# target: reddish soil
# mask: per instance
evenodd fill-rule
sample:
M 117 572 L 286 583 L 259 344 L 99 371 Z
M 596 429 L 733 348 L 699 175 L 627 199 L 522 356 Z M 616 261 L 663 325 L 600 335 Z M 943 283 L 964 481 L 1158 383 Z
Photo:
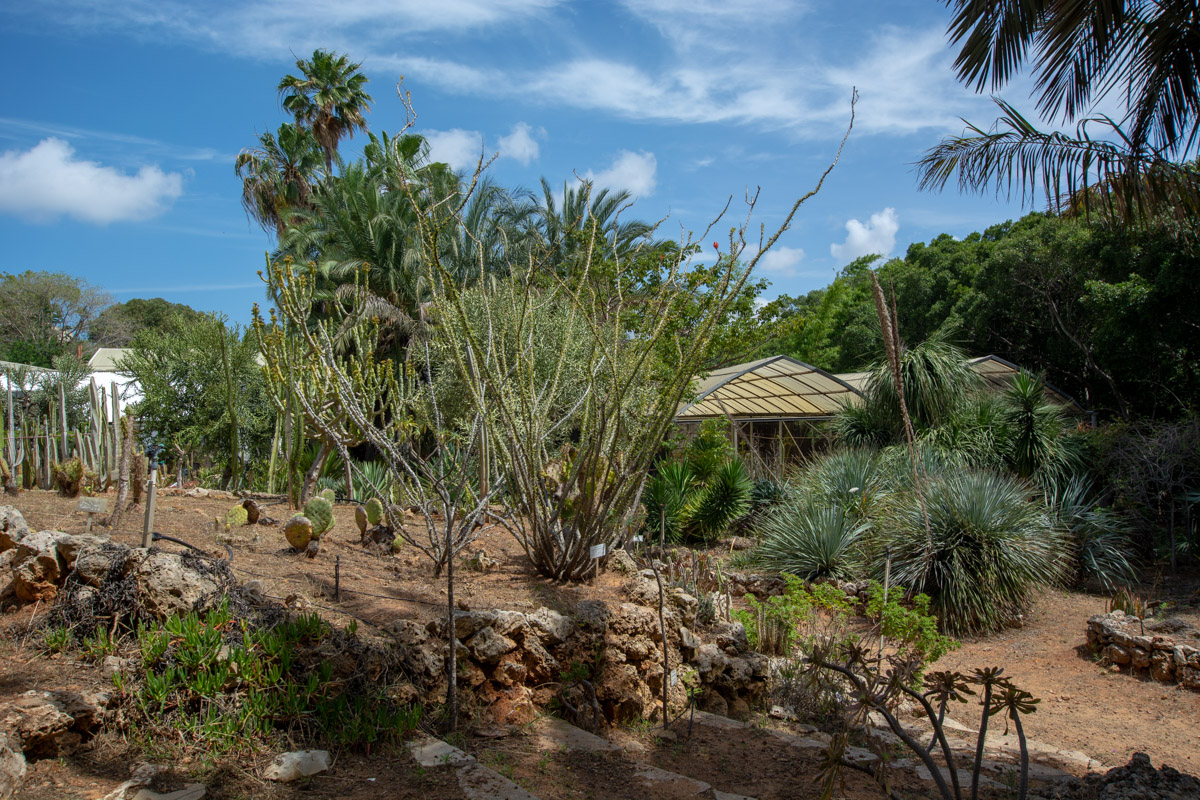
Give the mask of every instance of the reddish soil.
M 1037 711 L 1023 720 L 1029 738 L 1064 749 L 1083 752 L 1109 767 L 1127 764 L 1133 752 L 1146 752 L 1157 767 L 1165 763 L 1190 774 L 1200 774 L 1200 692 L 1165 685 L 1126 672 L 1112 672 L 1093 658 L 1086 648 L 1086 619 L 1105 612 L 1105 597 L 1055 590 L 1043 593 L 1019 627 L 978 640 L 964 642 L 961 648 L 943 657 L 933 668 L 969 672 L 978 667 L 1001 666 L 1017 686 L 1042 699 Z M 959 705 L 950 715 L 972 728 L 978 727 L 978 708 Z M 1183 608 L 1183 616 L 1194 616 L 1194 609 Z
M 1200 772 L 1200 694 L 1109 671 L 1086 654 L 1085 619 L 1104 610 L 1104 598 L 1055 590 L 1040 597 L 1021 627 L 963 645 L 935 667 L 968 671 L 981 666 L 1001 665 L 1017 684 L 1043 700 L 1037 712 L 1025 720 L 1029 737 L 1064 749 L 1081 751 L 1107 765 L 1125 764 L 1135 750 L 1194 775 Z M 407 545 L 394 558 L 375 555 L 360 547 L 351 505 L 335 507 L 336 528 L 323 538 L 321 555 L 311 561 L 289 550 L 278 527 L 251 526 L 227 534 L 212 522 L 235 503 L 231 498 L 158 497 L 155 529 L 216 554 L 225 549 L 217 537 L 232 538 L 233 569 L 243 580 L 262 579 L 266 593 L 274 598 L 302 597 L 340 625 L 355 619 L 379 627 L 399 617 L 426 619 L 444 613 L 445 591 L 423 556 Z M 461 743 L 485 763 L 542 798 L 622 798 L 637 795 L 631 790 L 632 758 L 711 783 L 716 789 L 762 798 L 818 795 L 816 753 L 803 759 L 757 730 L 739 737 L 699 728 L 695 736 L 663 740 L 652 730 L 624 730 L 617 735 L 637 753 L 598 755 L 540 750 L 537 739 L 517 731 L 502 739 L 474 738 Z M 462 797 L 451 770 L 418 768 L 404 752 L 381 752 L 369 757 L 342 754 L 334 772 L 288 786 L 261 783 L 255 772 L 273 752 L 208 763 L 178 762 L 168 781 L 179 787 L 188 775 L 204 776 L 210 797 L 360 799 L 380 797 L 449 800 Z M 502 528 L 483 528 L 472 550 L 484 549 L 499 565 L 487 573 L 457 569 L 456 594 L 471 606 L 531 610 L 543 605 L 565 611 L 582 598 L 620 599 L 621 577 L 604 573 L 591 585 L 564 587 L 537 576 L 516 541 Z M 70 758 L 32 763 L 23 796 L 33 800 L 75 798 L 98 800 L 126 778 L 135 755 L 129 744 L 112 734 L 103 734 Z M 40 654 L 30 607 L 0 618 L 0 702 L 30 688 L 87 688 L 101 685 L 95 666 Z M 87 518 L 74 510 L 77 501 L 34 490 L 15 501 L 32 528 L 83 532 Z M 848 773 L 845 796 L 855 800 L 882 796 L 866 776 Z M 125 530 L 103 531 L 119 542 L 140 544 L 141 509 L 127 514 Z M 954 718 L 970 726 L 977 724 L 976 708 L 960 707 Z M 903 794 L 922 797 L 932 788 L 913 779 Z M 290 514 L 282 504 L 263 508 L 282 522 Z M 340 561 L 340 600 L 334 598 L 335 566 Z

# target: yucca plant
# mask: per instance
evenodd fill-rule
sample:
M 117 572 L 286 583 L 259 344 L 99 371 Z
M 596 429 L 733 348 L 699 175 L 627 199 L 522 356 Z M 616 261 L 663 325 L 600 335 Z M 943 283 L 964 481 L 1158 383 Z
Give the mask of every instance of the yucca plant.
M 804 579 L 833 578 L 845 579 L 857 577 L 865 567 L 864 549 L 865 537 L 871 527 L 870 523 L 833 505 L 819 503 L 808 498 L 785 502 L 769 513 L 758 528 L 764 539 L 755 552 L 755 560 L 761 566 L 797 576 Z
M 1067 480 L 1049 480 L 1045 486 L 1045 500 L 1055 522 L 1071 536 L 1075 554 L 1075 582 L 1082 585 L 1095 584 L 1108 593 L 1133 583 L 1136 575 L 1132 562 L 1132 544 L 1128 522 L 1108 509 L 1098 507 L 1087 479 L 1079 475 Z
M 652 539 L 663 537 L 670 541 L 677 541 L 680 536 L 680 529 L 683 510 L 689 494 L 694 488 L 694 478 L 687 464 L 683 462 L 667 462 L 659 465 L 657 474 L 649 480 L 643 495 L 643 503 L 647 512 L 645 527 L 648 537 Z
M 1067 435 L 1068 421 L 1061 407 L 1046 400 L 1044 379 L 1023 370 L 1014 377 L 1012 385 L 1004 394 L 1006 405 L 1003 416 L 1006 439 L 1006 454 L 1009 468 L 1023 477 L 1030 477 L 1037 473 L 1059 476 L 1068 474 L 1080 465 L 1080 455 Z
M 734 458 L 726 461 L 716 468 L 711 477 L 703 484 L 703 488 L 690 496 L 685 511 L 687 523 L 683 534 L 706 540 L 720 536 L 735 522 L 750 512 L 750 497 L 753 486 L 742 460 Z
M 865 449 L 847 449 L 826 454 L 811 462 L 794 480 L 796 490 L 822 505 L 833 507 L 858 520 L 868 520 L 876 514 L 888 493 L 888 477 L 881 467 L 877 452 Z
M 891 547 L 891 581 L 932 597 L 931 608 L 951 634 L 969 634 L 993 631 L 1016 620 L 1028 605 L 1032 592 L 1039 586 L 1058 583 L 1068 574 L 1071 560 L 1070 536 L 1052 521 L 1043 504 L 1030 501 L 1028 486 L 1016 480 L 990 472 L 950 471 L 925 481 L 924 496 L 928 517 L 928 530 L 915 498 L 894 503 L 882 524 L 885 544 Z
M 393 501 L 392 492 L 392 479 L 385 465 L 377 462 L 355 462 L 356 469 L 352 471 L 352 483 L 356 498 L 363 500 L 376 497 L 389 502 Z

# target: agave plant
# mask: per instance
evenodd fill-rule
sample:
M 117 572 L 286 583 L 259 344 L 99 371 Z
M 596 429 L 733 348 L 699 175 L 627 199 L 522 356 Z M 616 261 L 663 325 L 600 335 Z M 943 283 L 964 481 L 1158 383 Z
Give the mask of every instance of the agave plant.
M 1110 510 L 1098 507 L 1092 495 L 1090 483 L 1080 475 L 1064 481 L 1048 481 L 1045 490 L 1046 503 L 1056 523 L 1070 535 L 1075 548 L 1076 584 L 1095 584 L 1106 592 L 1111 592 L 1120 586 L 1132 584 L 1136 576 L 1131 560 L 1133 548 L 1128 523 Z
M 1071 541 L 1065 530 L 1054 524 L 1042 504 L 1030 501 L 1027 485 L 996 473 L 960 470 L 934 476 L 924 485 L 924 498 L 929 520 L 929 532 L 915 496 L 893 504 L 884 525 L 884 543 L 891 548 L 891 581 L 932 597 L 931 607 L 948 631 L 956 635 L 993 631 L 1016 620 L 1027 606 L 1036 587 L 1059 582 L 1067 575 L 1071 561 Z
M 356 498 L 362 500 L 377 497 L 389 502 L 393 499 L 392 494 L 392 480 L 385 466 L 379 462 L 368 461 L 354 463 L 352 471 L 352 483 Z
M 795 575 L 804 579 L 833 578 L 843 579 L 857 577 L 865 566 L 863 547 L 870 523 L 845 513 L 839 507 L 819 503 L 809 498 L 786 502 L 774 509 L 759 526 L 763 540 L 755 552 L 755 560 L 763 567 Z

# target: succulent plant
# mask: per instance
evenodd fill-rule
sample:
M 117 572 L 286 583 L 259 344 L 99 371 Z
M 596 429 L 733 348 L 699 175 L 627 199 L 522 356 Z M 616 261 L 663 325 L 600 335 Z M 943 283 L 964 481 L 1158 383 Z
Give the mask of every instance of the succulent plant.
M 311 498 L 305 505 L 303 510 L 304 516 L 311 520 L 313 536 L 318 538 L 333 527 L 334 521 L 332 503 L 327 499 L 321 496 Z
M 241 504 L 247 513 L 247 523 L 252 525 L 257 523 L 261 514 L 261 510 L 255 501 L 251 499 L 247 499 Z
M 225 522 L 230 528 L 242 526 L 248 524 L 248 514 L 247 509 L 240 505 L 229 508 L 225 518 Z
M 364 507 L 367 521 L 371 527 L 380 524 L 384 515 L 384 509 L 382 501 L 376 497 L 368 500 Z
M 321 497 L 329 501 L 331 504 L 335 502 L 336 498 L 336 495 L 333 489 L 327 488 L 319 492 L 317 496 Z
M 361 534 L 365 534 L 368 527 L 369 520 L 367 512 L 362 505 L 357 505 L 355 508 L 355 520 Z
M 303 515 L 297 514 L 290 519 L 284 526 L 284 533 L 288 542 L 294 549 L 304 551 L 313 537 L 313 526 L 309 519 Z

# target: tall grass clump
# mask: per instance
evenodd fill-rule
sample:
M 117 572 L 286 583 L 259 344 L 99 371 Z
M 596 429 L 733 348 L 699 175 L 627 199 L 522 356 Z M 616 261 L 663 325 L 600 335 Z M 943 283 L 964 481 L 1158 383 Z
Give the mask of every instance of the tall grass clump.
M 930 477 L 924 487 L 929 529 L 916 502 L 895 502 L 883 522 L 883 543 L 891 547 L 892 581 L 931 596 L 931 609 L 950 633 L 960 635 L 994 631 L 1019 619 L 1036 587 L 1063 580 L 1070 562 L 1070 539 L 1063 529 L 1053 524 L 1043 504 L 1031 502 L 1027 487 L 1017 480 L 991 472 L 953 471 Z

